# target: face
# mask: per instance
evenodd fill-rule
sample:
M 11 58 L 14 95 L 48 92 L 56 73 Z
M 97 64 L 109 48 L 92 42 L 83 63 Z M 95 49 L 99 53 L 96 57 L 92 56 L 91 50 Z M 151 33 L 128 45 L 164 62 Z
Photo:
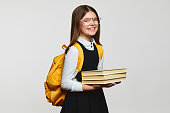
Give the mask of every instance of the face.
M 95 13 L 91 11 L 90 11 L 88 12 L 87 12 L 85 16 L 81 19 L 80 24 L 80 36 L 82 37 L 89 38 L 94 35 L 95 35 L 98 29 L 98 24 L 97 17 Z M 92 19 L 89 19 L 90 18 Z

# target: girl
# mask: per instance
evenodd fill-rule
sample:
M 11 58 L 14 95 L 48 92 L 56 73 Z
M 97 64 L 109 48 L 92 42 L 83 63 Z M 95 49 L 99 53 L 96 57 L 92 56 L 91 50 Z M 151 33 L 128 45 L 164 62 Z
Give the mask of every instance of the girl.
M 116 83 L 112 83 L 104 85 L 86 85 L 82 84 L 81 73 L 81 71 L 89 70 L 98 70 L 96 69 L 102 70 L 103 68 L 103 57 L 99 62 L 98 59 L 98 54 L 97 49 L 94 43 L 100 44 L 101 45 L 99 40 L 100 34 L 100 19 L 95 9 L 90 6 L 86 5 L 81 5 L 75 9 L 72 14 L 71 35 L 70 39 L 70 43 L 68 47 L 65 52 L 65 58 L 61 82 L 61 88 L 65 90 L 69 90 L 69 92 L 66 96 L 60 113 L 108 113 L 108 110 L 105 98 L 102 87 L 110 87 L 116 85 Z M 78 58 L 78 51 L 76 47 L 72 46 L 76 41 L 82 47 L 84 55 L 84 62 L 82 68 L 80 72 L 78 72 L 75 79 L 73 79 L 77 64 Z

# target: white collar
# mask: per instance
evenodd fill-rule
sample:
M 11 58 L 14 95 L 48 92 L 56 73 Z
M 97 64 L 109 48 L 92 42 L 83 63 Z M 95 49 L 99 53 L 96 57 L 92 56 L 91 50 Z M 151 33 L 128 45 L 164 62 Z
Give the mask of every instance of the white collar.
M 92 43 L 96 43 L 95 42 L 94 38 L 91 38 L 91 42 L 90 42 L 79 36 L 78 39 L 78 41 L 84 45 L 85 46 L 90 46 L 94 44 Z

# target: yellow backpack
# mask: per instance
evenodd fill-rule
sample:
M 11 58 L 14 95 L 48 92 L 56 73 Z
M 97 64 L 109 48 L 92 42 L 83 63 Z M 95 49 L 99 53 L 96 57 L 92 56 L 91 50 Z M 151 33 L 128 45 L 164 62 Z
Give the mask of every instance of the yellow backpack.
M 50 69 L 46 79 L 46 82 L 44 82 L 45 92 L 47 101 L 51 103 L 53 104 L 51 105 L 58 106 L 62 106 L 63 103 L 66 95 L 69 92 L 65 90 L 62 90 L 61 87 L 61 79 L 63 68 L 64 63 L 64 59 L 65 53 L 62 54 L 58 56 L 54 57 L 53 62 Z M 84 56 L 83 51 L 80 45 L 76 42 L 73 46 L 75 46 L 78 50 L 79 52 L 77 65 L 76 70 L 77 74 L 80 70 L 81 71 L 82 66 L 84 61 Z M 99 62 L 102 58 L 103 54 L 103 50 L 101 45 L 94 43 L 96 46 L 98 51 L 99 57 Z M 65 51 L 67 47 L 68 46 L 64 45 L 62 47 Z

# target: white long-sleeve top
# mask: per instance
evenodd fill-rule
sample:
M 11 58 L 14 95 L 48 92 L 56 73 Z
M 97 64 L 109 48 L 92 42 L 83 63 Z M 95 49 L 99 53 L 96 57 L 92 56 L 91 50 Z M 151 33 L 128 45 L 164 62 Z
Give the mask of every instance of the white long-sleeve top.
M 74 78 L 74 73 L 75 75 L 78 59 L 78 49 L 76 47 L 72 46 L 71 46 L 65 55 L 64 65 L 62 74 L 61 83 L 61 88 L 66 89 L 64 90 L 68 90 L 72 92 L 76 92 L 83 91 L 82 87 L 82 83 L 78 81 L 75 79 Z M 88 49 L 89 50 L 94 50 L 94 48 L 93 41 L 95 44 L 95 40 L 92 38 L 91 42 L 90 42 L 86 40 L 81 37 L 80 38 L 79 36 L 78 41 L 84 45 L 84 47 Z M 104 69 L 103 68 L 103 56 L 102 59 L 99 61 L 97 69 L 100 70 Z M 104 54 L 103 55 L 104 57 Z

